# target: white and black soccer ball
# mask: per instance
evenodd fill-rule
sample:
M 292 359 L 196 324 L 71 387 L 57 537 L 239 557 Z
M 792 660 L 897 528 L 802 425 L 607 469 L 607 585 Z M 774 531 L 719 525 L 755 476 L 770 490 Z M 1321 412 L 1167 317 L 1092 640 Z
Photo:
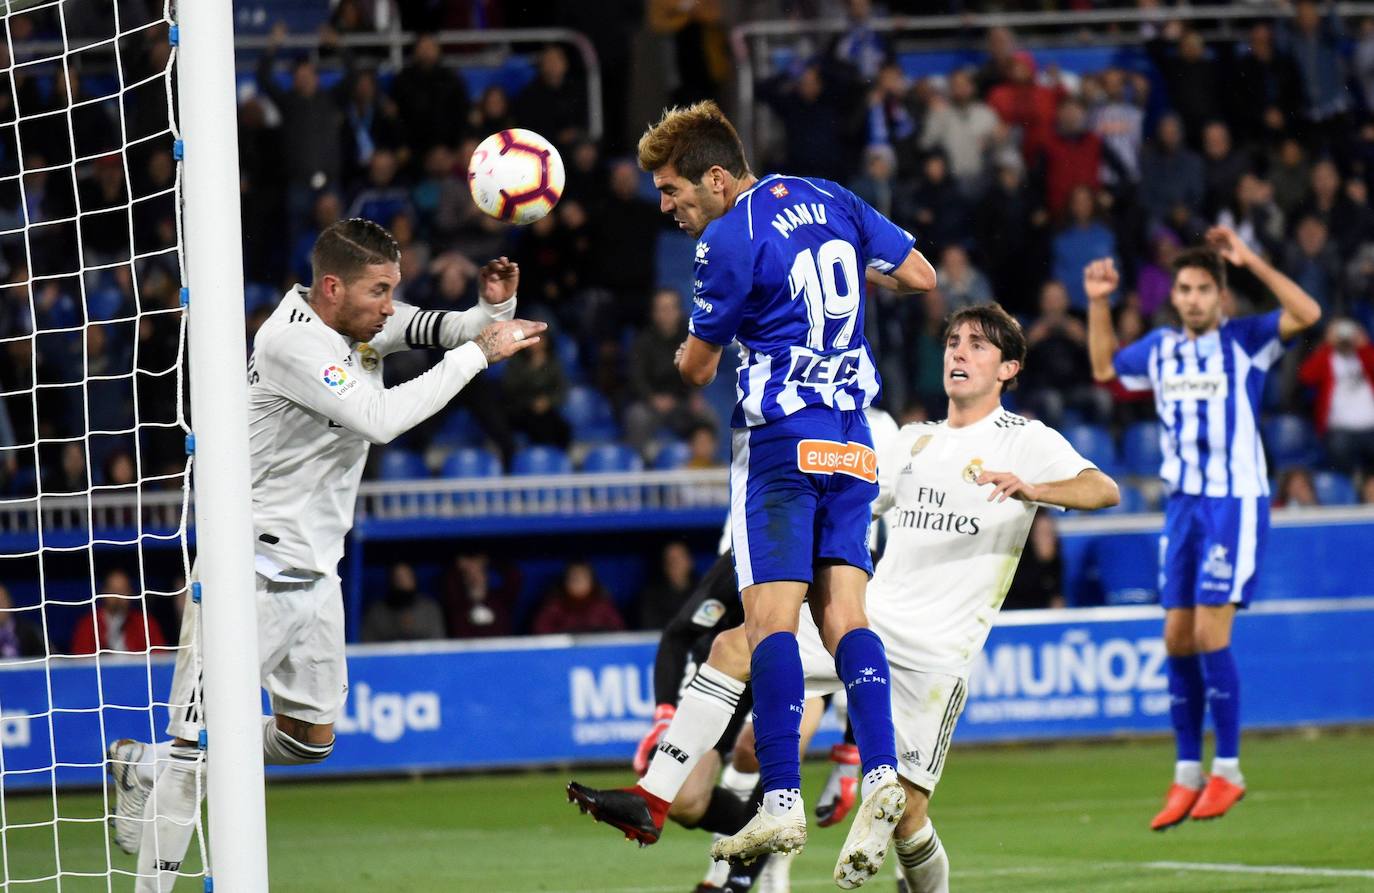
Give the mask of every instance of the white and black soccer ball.
M 513 128 L 500 131 L 484 139 L 475 150 L 468 164 L 469 185 L 475 204 L 485 213 L 497 219 L 519 225 L 530 224 L 547 215 L 559 201 L 565 184 L 564 166 L 557 149 L 540 134 L 526 129 Z

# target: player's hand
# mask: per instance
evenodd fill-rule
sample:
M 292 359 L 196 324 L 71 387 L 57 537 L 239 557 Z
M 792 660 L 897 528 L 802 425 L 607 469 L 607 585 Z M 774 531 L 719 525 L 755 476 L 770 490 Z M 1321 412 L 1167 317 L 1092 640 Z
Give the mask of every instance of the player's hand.
M 1109 257 L 1090 262 L 1084 269 L 1084 288 L 1089 301 L 1104 301 L 1109 299 L 1119 286 L 1120 278 L 1113 259 Z
M 538 334 L 544 331 L 548 326 L 542 322 L 518 319 L 514 320 L 493 322 L 484 329 L 473 340 L 483 352 L 489 364 L 503 360 L 539 341 Z
M 1230 227 L 1220 226 L 1214 226 L 1207 231 L 1205 237 L 1206 244 L 1214 250 L 1225 260 L 1232 265 L 1240 267 L 1246 267 L 1254 257 L 1253 253 L 1240 237 Z
M 637 775 L 643 776 L 647 770 L 651 759 L 660 741 L 675 714 L 675 705 L 667 703 L 657 705 L 654 715 L 654 722 L 650 730 L 641 741 L 636 750 L 632 763 L 633 768 Z
M 989 496 L 987 501 L 1005 502 L 1008 497 L 1028 502 L 1037 501 L 1038 488 L 1034 485 L 1023 481 L 1012 472 L 984 471 L 974 482 L 979 485 L 992 484 L 993 489 Z
M 680 370 L 682 361 L 687 347 L 687 342 L 684 340 L 678 347 L 674 356 L 674 367 Z
M 481 299 L 490 304 L 503 303 L 516 295 L 519 279 L 519 265 L 502 256 L 485 264 L 479 271 L 480 289 Z

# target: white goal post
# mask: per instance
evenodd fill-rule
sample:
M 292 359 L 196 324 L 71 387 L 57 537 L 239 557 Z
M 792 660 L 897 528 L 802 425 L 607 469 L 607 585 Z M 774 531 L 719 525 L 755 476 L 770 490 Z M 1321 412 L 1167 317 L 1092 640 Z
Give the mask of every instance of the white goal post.
M 245 324 L 239 192 L 232 0 L 186 0 L 177 6 L 179 45 L 177 97 L 183 143 L 183 223 L 189 286 L 188 318 L 198 575 L 203 623 L 203 689 L 206 709 L 209 836 L 215 886 L 222 891 L 250 893 L 268 890 L 261 720 L 249 472 Z

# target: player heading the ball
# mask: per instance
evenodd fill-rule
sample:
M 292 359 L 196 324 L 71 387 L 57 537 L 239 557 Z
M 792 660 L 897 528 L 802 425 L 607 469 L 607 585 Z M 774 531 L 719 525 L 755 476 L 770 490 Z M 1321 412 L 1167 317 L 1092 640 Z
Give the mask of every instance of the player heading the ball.
M 640 139 L 639 165 L 653 174 L 662 210 L 696 238 L 694 304 L 687 337 L 675 360 L 685 381 L 701 387 L 714 378 L 724 347 L 738 340 L 742 356 L 732 423 L 731 522 L 736 574 L 744 602 L 755 698 L 755 728 L 765 796 L 759 812 L 741 832 L 716 843 L 715 857 L 749 859 L 764 853 L 796 851 L 806 841 L 806 820 L 801 801 L 798 745 L 804 686 L 795 630 L 806 597 L 850 694 L 850 712 L 864 768 L 863 798 L 835 872 L 842 886 L 857 886 L 877 871 L 906 798 L 897 780 L 886 656 L 864 613 L 864 591 L 872 566 L 866 542 L 870 505 L 877 494 L 876 459 L 864 410 L 880 392 L 876 363 L 863 334 L 865 284 L 872 281 L 905 293 L 934 287 L 935 270 L 914 246 L 914 238 L 837 183 L 782 174 L 755 178 L 733 127 L 713 102 L 668 110 Z

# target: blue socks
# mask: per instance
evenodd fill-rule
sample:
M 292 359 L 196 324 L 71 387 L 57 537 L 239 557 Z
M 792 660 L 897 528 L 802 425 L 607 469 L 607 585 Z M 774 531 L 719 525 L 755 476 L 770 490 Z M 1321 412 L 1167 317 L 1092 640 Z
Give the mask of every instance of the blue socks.
M 765 792 L 800 788 L 800 723 L 804 707 L 804 676 L 797 640 L 791 632 L 777 632 L 762 640 L 753 651 L 751 662 L 751 681 L 754 699 L 753 710 L 756 755 L 759 763 L 762 788 Z
M 1233 652 L 1227 647 L 1198 655 L 1202 677 L 1205 682 L 1206 701 L 1211 713 L 1216 735 L 1216 749 L 1215 756 L 1219 759 L 1233 759 L 1238 757 L 1240 731 L 1239 704 L 1239 680 Z
M 871 629 L 859 628 L 850 631 L 838 643 L 835 654 L 837 674 L 845 687 L 848 699 L 848 713 L 862 761 L 862 770 L 865 774 L 882 765 L 896 767 L 895 736 L 891 712 L 889 667 L 882 641 Z
M 1203 672 L 1198 655 L 1168 657 L 1168 680 L 1171 699 L 1170 716 L 1176 739 L 1177 760 L 1199 762 L 1201 758 L 1204 716 L 1206 703 L 1204 696 Z

